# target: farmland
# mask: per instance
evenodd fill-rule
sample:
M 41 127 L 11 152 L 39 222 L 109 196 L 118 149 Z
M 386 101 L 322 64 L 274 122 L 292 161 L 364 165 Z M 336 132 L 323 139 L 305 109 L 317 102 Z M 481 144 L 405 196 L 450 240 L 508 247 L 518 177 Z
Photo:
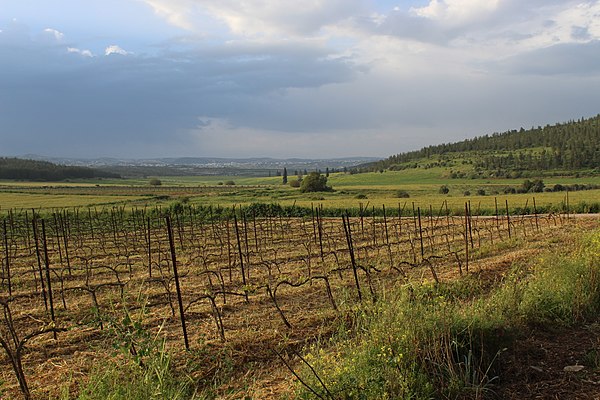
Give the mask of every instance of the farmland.
M 118 390 L 136 390 L 141 379 L 150 392 L 122 395 L 126 398 L 163 398 L 156 393 L 170 393 L 167 398 L 237 398 L 248 394 L 256 398 L 302 397 L 331 398 L 316 376 L 341 395 L 358 389 L 348 382 L 341 384 L 335 369 L 346 362 L 323 343 L 345 343 L 360 339 L 362 319 L 397 296 L 396 304 L 404 304 L 403 293 L 466 291 L 457 298 L 479 296 L 492 290 L 516 264 L 529 265 L 531 259 L 549 249 L 574 248 L 581 235 L 580 228 L 597 229 L 597 219 L 574 214 L 599 212 L 599 178 L 593 174 L 543 177 L 547 189 L 558 185 L 579 189 L 510 194 L 523 186 L 523 179 L 448 179 L 442 167 L 354 174 L 334 173 L 327 180 L 334 192 L 304 193 L 281 182 L 281 177 L 160 177 L 160 185 L 149 185 L 149 179 L 81 180 L 54 183 L 2 182 L 0 186 L 2 286 L 3 324 L 0 328 L 6 355 L 0 379 L 0 392 L 15 398 L 104 398 Z M 456 383 L 433 379 L 425 392 L 447 397 Z M 388 348 L 410 355 L 403 340 L 397 339 Z M 380 379 L 405 381 L 413 389 L 420 387 L 405 375 Z M 485 387 L 488 377 L 480 370 L 477 387 Z M 113 382 L 132 381 L 131 387 Z M 378 399 L 387 389 L 371 396 Z
M 141 208 L 131 211 L 124 207 L 75 209 L 50 212 L 12 211 L 4 218 L 3 231 L 4 246 L 2 283 L 4 315 L 2 333 L 13 367 L 8 362 L 2 372 L 3 390 L 17 397 L 20 390 L 34 398 L 56 397 L 87 390 L 85 384 L 98 366 L 111 361 L 140 367 L 155 362 L 154 352 L 172 357 L 174 371 L 184 371 L 192 386 L 206 397 L 235 397 L 250 391 L 258 398 L 274 396 L 291 377 L 282 366 L 282 359 L 289 364 L 303 347 L 330 336 L 355 307 L 375 301 L 396 287 L 431 282 L 439 284 L 483 271 L 506 253 L 535 245 L 544 237 L 569 232 L 579 224 L 568 213 L 512 215 L 504 210 L 491 217 L 478 217 L 467 202 L 463 204 L 463 216 L 454 216 L 446 206 L 434 212 L 411 205 L 370 214 L 365 206 L 358 217 L 325 217 L 325 208 L 315 207 L 304 217 L 291 218 L 255 208 L 212 208 L 185 204 L 171 209 Z M 250 379 L 240 386 L 232 383 L 243 377 Z
M 311 207 L 311 205 L 322 205 L 327 209 L 348 209 L 372 206 L 394 208 L 406 201 L 424 209 L 431 205 L 438 209 L 445 201 L 454 213 L 461 213 L 465 201 L 471 201 L 475 210 L 485 210 L 489 215 L 497 202 L 504 203 L 507 199 L 511 208 L 522 208 L 532 203 L 532 193 L 505 194 L 506 188 L 519 188 L 525 179 L 447 179 L 448 170 L 443 168 L 430 168 L 356 174 L 335 173 L 330 175 L 328 182 L 335 190 L 329 193 L 301 194 L 297 188 L 281 184 L 281 177 L 234 177 L 222 176 L 200 177 L 161 177 L 161 186 L 150 186 L 147 179 L 109 180 L 89 180 L 68 182 L 36 184 L 7 181 L 0 183 L 0 211 L 12 208 L 38 208 L 50 210 L 54 208 L 86 206 L 125 206 L 130 209 L 159 205 L 164 207 L 176 202 L 184 201 L 198 206 L 207 205 L 227 207 L 255 203 L 277 203 L 283 206 Z M 558 185 L 600 185 L 600 177 L 596 174 L 583 174 L 579 177 L 572 175 L 543 178 L 547 189 Z M 595 190 L 573 191 L 569 193 L 570 204 L 580 212 L 589 212 L 592 204 L 600 202 L 600 188 Z M 566 201 L 566 191 L 547 191 L 534 194 L 539 208 L 558 211 Z M 439 194 L 439 188 L 445 184 L 450 191 L 446 194 Z M 223 185 L 232 180 L 235 185 Z M 405 196 L 399 197 L 399 191 L 405 192 Z

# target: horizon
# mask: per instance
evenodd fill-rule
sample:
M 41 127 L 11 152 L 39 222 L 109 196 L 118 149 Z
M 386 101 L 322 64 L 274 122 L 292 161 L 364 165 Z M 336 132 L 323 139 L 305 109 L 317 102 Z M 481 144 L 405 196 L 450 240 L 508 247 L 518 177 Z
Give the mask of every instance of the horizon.
M 242 3 L 208 0 L 91 0 L 85 3 L 69 0 L 38 4 L 33 0 L 0 0 L 0 59 L 4 60 L 0 81 L 0 151 L 5 155 L 40 154 L 52 158 L 122 158 L 139 159 L 193 157 L 228 158 L 324 159 L 362 157 L 381 158 L 442 143 L 449 143 L 484 135 L 596 116 L 600 99 L 600 29 L 600 0 L 537 0 L 525 3 L 514 0 L 385 0 L 318 1 L 308 5 L 253 0 Z

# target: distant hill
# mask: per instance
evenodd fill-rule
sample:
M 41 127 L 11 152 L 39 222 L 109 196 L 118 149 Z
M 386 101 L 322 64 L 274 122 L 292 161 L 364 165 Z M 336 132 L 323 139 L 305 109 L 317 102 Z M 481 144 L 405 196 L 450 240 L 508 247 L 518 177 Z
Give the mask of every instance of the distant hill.
M 70 158 L 53 158 L 30 154 L 22 157 L 25 158 L 52 162 L 62 164 L 101 168 L 105 171 L 109 171 L 127 177 L 160 176 L 197 176 L 216 175 L 249 176 L 264 177 L 280 173 L 284 167 L 291 171 L 308 171 L 332 169 L 340 170 L 353 168 L 357 165 L 377 161 L 377 158 L 369 157 L 355 157 L 324 159 L 305 159 L 295 158 L 285 159 L 263 158 L 228 158 L 198 157 L 127 159 L 105 158 L 88 159 Z
M 469 158 L 475 169 L 490 171 L 496 171 L 496 176 L 512 171 L 582 170 L 587 169 L 600 169 L 600 114 L 595 117 L 529 129 L 512 130 L 507 132 L 481 136 L 459 142 L 425 147 L 420 150 L 397 154 L 381 161 L 364 166 L 369 170 L 386 169 L 401 169 L 410 168 L 416 161 L 426 159 L 435 159 L 440 166 L 447 166 L 450 160 L 460 156 Z
M 86 167 L 60 165 L 44 161 L 15 158 L 8 158 L 0 157 L 0 179 L 22 180 L 35 181 L 59 181 L 67 179 L 90 178 L 120 178 L 120 175 L 113 173 Z

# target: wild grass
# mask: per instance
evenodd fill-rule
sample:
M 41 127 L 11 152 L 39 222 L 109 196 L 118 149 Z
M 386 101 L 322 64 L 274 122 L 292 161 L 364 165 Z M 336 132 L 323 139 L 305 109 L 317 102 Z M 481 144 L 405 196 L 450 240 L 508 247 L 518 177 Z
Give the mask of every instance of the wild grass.
M 191 399 L 195 397 L 188 382 L 174 375 L 171 369 L 171 359 L 163 347 L 153 355 L 143 367 L 129 360 L 124 360 L 120 363 L 107 362 L 99 366 L 91 375 L 88 382 L 82 389 L 80 393 L 75 399 L 80 400 L 157 400 L 161 399 L 176 400 Z M 62 400 L 70 399 L 67 397 Z
M 162 325 L 157 333 L 152 333 L 144 327 L 143 321 L 146 317 L 145 307 L 141 307 L 134 313 L 124 307 L 121 311 L 121 317 L 97 317 L 104 320 L 108 329 L 110 339 L 116 352 L 112 359 L 103 361 L 93 370 L 85 384 L 79 388 L 78 395 L 73 400 L 181 400 L 197 399 L 190 379 L 185 376 L 177 376 L 172 368 L 171 357 L 166 347 L 166 340 L 160 336 Z M 65 391 L 60 400 L 71 400 L 69 392 Z
M 532 326 L 541 327 L 558 324 L 568 326 L 596 317 L 600 309 L 600 231 L 596 230 L 585 237 L 573 252 L 560 256 L 548 253 L 536 260 L 531 267 L 515 265 L 499 285 L 490 290 L 483 287 L 481 281 L 468 277 L 444 284 L 412 284 L 388 293 L 376 303 L 348 309 L 346 321 L 331 340 L 317 344 L 309 349 L 305 358 L 311 368 L 305 367 L 300 374 L 307 386 L 298 384 L 298 397 L 305 399 L 319 398 L 376 399 L 483 398 L 493 392 L 497 376 L 497 358 L 522 330 Z

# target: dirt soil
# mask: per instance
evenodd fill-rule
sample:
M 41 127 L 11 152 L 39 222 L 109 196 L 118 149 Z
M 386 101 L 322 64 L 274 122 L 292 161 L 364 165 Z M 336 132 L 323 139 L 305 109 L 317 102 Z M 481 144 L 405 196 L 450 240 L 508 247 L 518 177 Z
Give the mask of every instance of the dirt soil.
M 555 330 L 533 330 L 525 337 L 516 340 L 513 346 L 500 356 L 499 362 L 501 379 L 498 387 L 493 389 L 498 399 L 554 399 L 575 400 L 600 399 L 600 322 L 594 323 L 567 329 L 556 328 Z M 579 366 L 583 367 L 579 372 L 568 371 L 570 366 Z

